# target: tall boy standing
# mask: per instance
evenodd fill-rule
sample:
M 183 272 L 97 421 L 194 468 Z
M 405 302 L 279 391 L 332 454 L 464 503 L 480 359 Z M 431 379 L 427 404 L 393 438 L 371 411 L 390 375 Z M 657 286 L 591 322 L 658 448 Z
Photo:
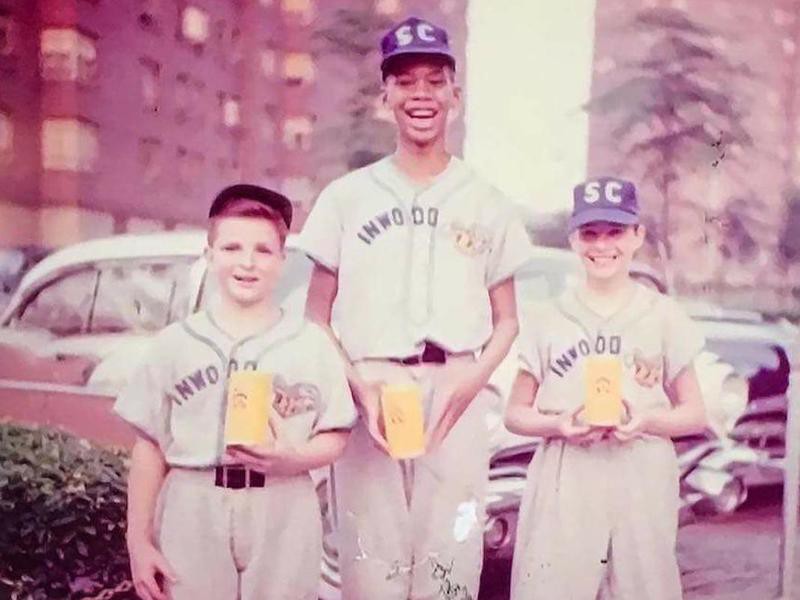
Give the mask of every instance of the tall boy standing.
M 419 18 L 409 18 L 391 29 L 382 40 L 383 101 L 393 114 L 397 129 L 395 154 L 336 180 L 322 192 L 301 234 L 300 245 L 315 262 L 308 300 L 308 316 L 327 326 L 332 322 L 351 367 L 348 376 L 362 415 L 341 460 L 334 467 L 343 594 L 348 600 L 417 600 L 439 598 L 442 588 L 458 591 L 457 598 L 476 598 L 482 562 L 483 523 L 488 459 L 485 384 L 507 352 L 517 332 L 513 274 L 528 259 L 530 244 L 508 201 L 445 148 L 446 125 L 460 107 L 461 92 L 455 82 L 455 63 L 444 30 Z M 426 454 L 414 460 L 396 460 L 387 453 L 379 404 L 382 384 L 413 384 L 421 390 L 428 443 Z

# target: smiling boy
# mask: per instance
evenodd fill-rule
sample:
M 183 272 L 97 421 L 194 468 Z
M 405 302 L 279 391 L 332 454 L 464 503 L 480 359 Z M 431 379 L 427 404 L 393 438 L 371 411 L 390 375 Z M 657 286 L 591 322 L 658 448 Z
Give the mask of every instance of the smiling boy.
M 321 515 L 310 471 L 329 463 L 339 456 L 356 417 L 339 352 L 324 331 L 299 315 L 287 314 L 272 298 L 285 261 L 284 245 L 292 214 L 290 201 L 279 193 L 252 185 L 240 184 L 225 189 L 216 196 L 209 213 L 207 261 L 218 294 L 215 305 L 165 329 L 157 335 L 147 356 L 115 404 L 115 411 L 136 428 L 138 435 L 132 454 L 128 491 L 128 543 L 133 581 L 139 596 L 145 600 L 262 600 L 283 599 L 316 600 L 321 560 Z M 242 370 L 259 371 L 272 375 L 269 422 L 276 440 L 271 446 L 225 447 L 226 384 L 231 373 Z
M 580 600 L 680 600 L 681 588 L 675 552 L 679 495 L 678 464 L 671 437 L 701 432 L 705 426 L 705 412 L 692 362 L 704 345 L 702 335 L 676 301 L 635 282 L 630 276 L 630 265 L 645 236 L 633 183 L 609 176 L 575 186 L 569 236 L 571 247 L 583 263 L 585 282 L 522 319 L 525 326 L 520 337 L 520 366 L 506 414 L 506 426 L 514 433 L 544 438 L 530 465 L 520 513 L 512 573 L 511 600 L 550 600 L 557 598 Z M 588 378 L 602 365 L 621 373 L 621 398 L 628 413 L 617 426 L 594 427 L 584 421 L 584 406 L 592 380 L 597 386 L 594 392 L 613 402 L 613 374 L 605 380 Z
M 530 243 L 509 202 L 445 148 L 447 125 L 461 108 L 461 91 L 455 81 L 455 63 L 445 30 L 414 16 L 394 26 L 382 39 L 383 102 L 396 123 L 396 151 L 390 156 L 336 180 L 322 192 L 301 234 L 299 245 L 315 262 L 306 310 L 312 319 L 335 329 L 351 367 L 348 374 L 362 417 L 334 471 L 337 501 L 339 553 L 344 598 L 351 600 L 418 600 L 442 597 L 441 568 L 448 568 L 449 581 L 464 598 L 477 598 L 482 559 L 484 511 L 488 469 L 487 380 L 508 351 L 517 331 L 513 273 L 529 258 Z M 383 384 L 412 385 L 421 395 L 427 445 L 422 457 L 398 460 L 387 452 L 380 401 Z

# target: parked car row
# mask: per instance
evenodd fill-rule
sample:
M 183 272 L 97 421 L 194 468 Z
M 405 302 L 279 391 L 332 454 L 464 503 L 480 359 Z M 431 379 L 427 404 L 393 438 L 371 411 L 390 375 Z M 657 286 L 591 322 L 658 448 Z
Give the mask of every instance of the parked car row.
M 215 296 L 202 257 L 206 239 L 203 231 L 118 236 L 76 244 L 48 256 L 26 273 L 0 319 L 0 387 L 43 387 L 55 393 L 85 392 L 112 397 L 122 387 L 155 332 L 207 304 Z M 694 304 L 688 307 L 708 339 L 707 350 L 695 362 L 713 426 L 706 435 L 676 440 L 681 467 L 682 519 L 693 515 L 734 510 L 745 499 L 748 486 L 781 481 L 788 379 L 787 344 L 795 330 L 763 321 L 757 314 L 726 312 L 711 306 Z M 486 421 L 492 449 L 484 540 L 488 573 L 505 568 L 513 552 L 516 519 L 527 469 L 539 441 L 510 434 L 502 424 L 503 411 L 516 371 L 515 348 L 489 382 L 495 399 Z M 552 298 L 580 279 L 580 265 L 573 253 L 538 247 L 517 279 L 518 304 L 523 315 L 530 304 Z M 338 553 L 327 471 L 314 473 L 324 522 L 324 556 L 320 595 L 323 600 L 339 599 Z M 277 291 L 277 299 L 290 311 L 303 310 L 312 264 L 305 256 L 293 249 L 290 237 L 284 277 Z M 665 293 L 665 287 L 655 271 L 637 264 L 632 275 L 639 281 Z

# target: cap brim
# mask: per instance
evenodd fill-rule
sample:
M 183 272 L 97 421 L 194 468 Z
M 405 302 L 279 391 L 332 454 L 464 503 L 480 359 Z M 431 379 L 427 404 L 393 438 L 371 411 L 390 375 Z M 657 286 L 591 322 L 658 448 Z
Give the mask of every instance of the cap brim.
M 381 65 L 381 72 L 385 74 L 391 67 L 396 58 L 414 56 L 433 56 L 445 58 L 454 70 L 456 65 L 455 57 L 449 52 L 445 50 L 434 50 L 427 48 L 416 48 L 410 46 L 398 49 L 392 53 L 383 58 Z
M 569 222 L 569 230 L 573 231 L 578 228 L 589 223 L 596 222 L 606 222 L 627 225 L 634 225 L 639 223 L 639 216 L 635 214 L 619 209 L 602 208 L 598 208 L 584 211 L 576 215 L 571 216 Z
M 289 229 L 290 229 L 293 215 L 293 208 L 290 200 L 276 191 L 249 184 L 238 184 L 229 187 L 220 192 L 214 200 L 209 210 L 209 218 L 213 218 L 221 212 L 228 203 L 236 199 L 245 199 L 257 202 L 278 212 Z

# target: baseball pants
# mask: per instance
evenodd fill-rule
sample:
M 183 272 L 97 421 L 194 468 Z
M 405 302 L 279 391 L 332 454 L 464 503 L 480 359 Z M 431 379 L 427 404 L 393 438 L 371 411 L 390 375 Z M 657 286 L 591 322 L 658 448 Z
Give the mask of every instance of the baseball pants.
M 177 575 L 178 581 L 168 587 L 169 597 L 175 600 L 317 600 L 321 558 L 321 525 L 319 504 L 310 476 L 268 479 L 265 488 L 228 489 L 214 486 L 214 470 L 171 469 L 168 473 L 159 499 L 160 513 L 157 523 L 157 540 L 161 550 Z
M 568 444 L 561 440 L 548 441 L 537 450 L 528 472 L 528 482 L 522 501 L 512 569 L 511 600 L 642 600 L 679 600 L 682 596 L 675 550 L 679 504 L 678 466 L 673 444 L 668 440 L 649 438 L 623 444 L 613 441 L 600 441 L 588 447 Z
M 333 465 L 340 566 L 343 584 L 343 598 L 347 600 L 432 600 L 444 597 L 477 599 L 482 562 L 485 503 L 489 459 L 486 414 L 489 392 L 484 391 L 474 399 L 438 450 L 415 459 L 397 461 L 376 448 L 362 420 L 354 428 L 343 457 Z M 355 365 L 364 380 L 390 383 L 415 383 L 422 389 L 426 429 L 437 421 L 445 405 L 444 382 L 472 367 L 475 359 L 470 355 L 449 357 L 447 364 L 425 364 L 410 366 L 383 360 L 366 360 Z

